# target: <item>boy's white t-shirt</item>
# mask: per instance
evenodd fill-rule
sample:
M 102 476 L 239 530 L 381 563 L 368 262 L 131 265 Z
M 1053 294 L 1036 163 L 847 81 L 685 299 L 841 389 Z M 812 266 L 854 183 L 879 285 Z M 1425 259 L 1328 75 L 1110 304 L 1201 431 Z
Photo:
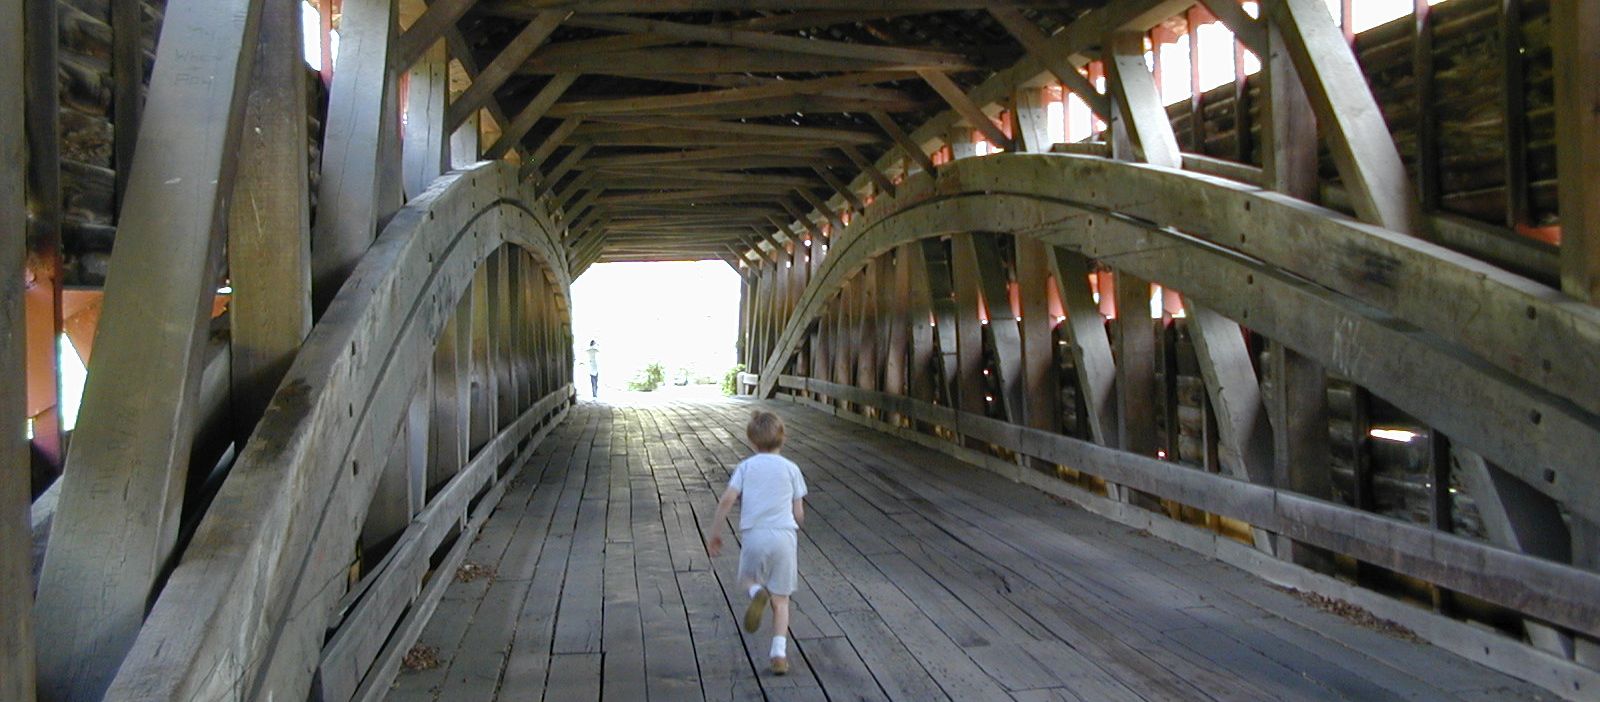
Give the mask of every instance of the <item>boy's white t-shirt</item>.
M 741 492 L 740 531 L 763 528 L 797 530 L 798 526 L 793 516 L 792 501 L 806 496 L 807 488 L 800 470 L 796 464 L 780 455 L 771 453 L 759 453 L 742 461 L 736 468 L 729 482 L 729 486 Z

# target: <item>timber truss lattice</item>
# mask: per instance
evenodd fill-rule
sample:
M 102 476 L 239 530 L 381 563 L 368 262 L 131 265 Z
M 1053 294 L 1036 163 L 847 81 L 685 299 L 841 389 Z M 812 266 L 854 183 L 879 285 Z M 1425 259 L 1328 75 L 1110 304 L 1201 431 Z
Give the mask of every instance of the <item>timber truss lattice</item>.
M 1455 651 L 1577 699 L 1600 689 L 1600 385 L 1600 112 L 1599 3 L 1559 0 L 1448 0 L 1354 37 L 1322 0 L 319 0 L 320 36 L 304 37 L 297 0 L 0 0 L 0 57 L 16 68 L 0 75 L 0 229 L 4 235 L 0 396 L 9 419 L 0 492 L 0 699 L 380 699 L 475 533 L 522 461 L 573 402 L 569 284 L 595 262 L 722 259 L 745 281 L 739 341 L 746 390 L 791 398 L 929 445 L 1267 575 L 1362 603 Z M 89 360 L 82 410 L 67 442 L 55 348 L 64 333 Z M 1199 28 L 1221 24 L 1231 36 L 1234 81 L 1202 91 Z M 1190 97 L 1169 105 L 1162 57 L 1186 35 Z M 1078 114 L 1086 134 L 1063 137 L 1059 113 Z M 320 70 L 302 63 L 306 43 L 321 48 Z M 1403 447 L 1377 442 L 1381 431 L 1411 437 Z M 1428 599 L 1424 612 L 1389 595 Z

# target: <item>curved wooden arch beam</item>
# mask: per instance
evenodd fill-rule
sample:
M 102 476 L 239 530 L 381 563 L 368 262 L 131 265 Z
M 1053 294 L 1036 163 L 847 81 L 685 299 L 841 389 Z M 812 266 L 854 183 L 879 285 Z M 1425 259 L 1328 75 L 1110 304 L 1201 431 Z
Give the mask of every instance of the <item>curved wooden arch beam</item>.
M 414 385 L 430 365 L 441 333 L 481 263 L 505 243 L 530 251 L 556 285 L 553 297 L 565 297 L 570 280 L 557 228 L 518 182 L 515 164 L 490 162 L 443 177 L 393 218 L 314 329 L 151 612 L 105 699 L 116 700 L 300 697 L 306 694 L 332 610 L 344 589 L 345 569 L 389 449 L 388 440 L 405 417 Z
M 765 368 L 782 368 L 820 307 L 865 260 L 903 243 L 951 233 L 990 231 L 1039 238 L 1181 290 L 1220 313 L 1317 359 L 1331 370 L 1375 390 L 1403 410 L 1436 427 L 1585 516 L 1600 515 L 1600 477 L 1591 466 L 1600 447 L 1600 418 L 1577 405 L 1595 390 L 1575 380 L 1566 387 L 1548 387 L 1549 377 L 1517 378 L 1511 370 L 1530 355 L 1558 351 L 1525 330 L 1528 324 L 1560 337 L 1566 355 L 1544 356 L 1590 368 L 1583 358 L 1600 352 L 1595 340 L 1600 323 L 1592 309 L 1535 284 L 1429 244 L 1374 228 L 1280 195 L 1188 173 L 1068 155 L 1004 155 L 949 163 L 939 179 L 913 178 L 896 198 L 879 200 L 837 245 L 804 295 Z M 763 377 L 760 392 L 770 396 L 778 378 Z M 1374 260 L 1383 277 L 1372 278 Z

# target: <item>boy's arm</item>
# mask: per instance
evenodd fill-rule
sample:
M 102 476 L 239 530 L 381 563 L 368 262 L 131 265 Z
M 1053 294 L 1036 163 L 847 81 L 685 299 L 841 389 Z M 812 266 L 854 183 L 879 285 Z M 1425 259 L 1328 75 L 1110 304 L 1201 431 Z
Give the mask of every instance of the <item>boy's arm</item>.
M 724 492 L 719 500 L 716 512 L 709 529 L 709 536 L 707 540 L 707 548 L 709 555 L 714 557 L 719 555 L 722 544 L 722 527 L 734 503 L 738 498 L 741 492 L 736 488 L 730 485 Z
M 805 515 L 803 498 L 795 498 L 792 503 L 792 511 L 797 527 L 803 526 L 804 519 Z

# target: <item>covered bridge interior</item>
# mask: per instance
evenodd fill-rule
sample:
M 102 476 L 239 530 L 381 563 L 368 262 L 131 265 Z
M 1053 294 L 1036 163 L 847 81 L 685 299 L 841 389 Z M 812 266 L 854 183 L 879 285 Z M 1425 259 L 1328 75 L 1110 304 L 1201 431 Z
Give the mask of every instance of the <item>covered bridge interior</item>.
M 1600 2 L 1556 0 L 318 0 L 0 0 L 0 156 L 0 463 L 0 700 L 686 699 L 1596 699 L 1600 694 L 1600 33 Z M 571 282 L 602 261 L 724 260 L 743 279 L 735 400 L 628 407 L 581 401 L 574 389 Z M 702 549 L 716 493 L 748 446 L 741 423 L 752 407 L 777 409 L 815 492 L 802 539 L 794 675 L 771 677 L 755 638 L 739 639 L 733 566 Z M 64 393 L 78 359 L 88 368 L 79 408 Z

